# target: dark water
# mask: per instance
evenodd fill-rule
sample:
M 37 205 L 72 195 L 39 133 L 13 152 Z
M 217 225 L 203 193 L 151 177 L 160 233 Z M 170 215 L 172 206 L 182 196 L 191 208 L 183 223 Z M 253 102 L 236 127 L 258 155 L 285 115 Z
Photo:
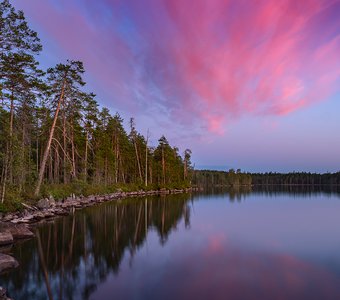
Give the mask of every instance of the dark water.
M 0 284 L 8 289 L 9 295 L 15 299 L 146 299 L 306 299 L 340 299 L 340 195 L 336 192 L 293 188 L 284 190 L 272 189 L 252 191 L 224 191 L 218 190 L 200 194 L 185 194 L 131 199 L 116 203 L 108 203 L 79 211 L 73 216 L 58 219 L 37 228 L 37 238 L 21 243 L 10 250 L 20 263 L 20 268 L 0 276 Z

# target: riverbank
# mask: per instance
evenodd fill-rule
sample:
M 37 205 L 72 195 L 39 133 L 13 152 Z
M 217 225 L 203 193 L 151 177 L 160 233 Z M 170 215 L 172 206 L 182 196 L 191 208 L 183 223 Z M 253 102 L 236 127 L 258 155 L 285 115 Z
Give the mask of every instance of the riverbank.
M 91 195 L 86 197 L 73 195 L 60 200 L 56 200 L 52 197 L 40 199 L 35 205 L 30 205 L 22 203 L 24 209 L 15 212 L 3 213 L 0 214 L 0 274 L 5 271 L 16 267 L 20 264 L 13 257 L 9 255 L 12 245 L 21 240 L 35 237 L 34 236 L 34 225 L 45 220 L 49 220 L 59 216 L 66 216 L 75 212 L 76 210 L 91 206 L 105 202 L 113 201 L 133 197 L 138 197 L 156 195 L 165 195 L 170 194 L 185 193 L 199 190 L 199 188 L 187 188 L 183 189 L 165 189 L 145 191 L 139 191 L 125 192 L 121 191 L 104 195 Z

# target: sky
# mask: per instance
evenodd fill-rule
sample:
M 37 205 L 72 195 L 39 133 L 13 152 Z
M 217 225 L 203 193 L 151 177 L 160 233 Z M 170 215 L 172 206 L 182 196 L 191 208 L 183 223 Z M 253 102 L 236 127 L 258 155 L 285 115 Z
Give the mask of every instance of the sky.
M 112 113 L 119 112 L 127 122 L 130 117 L 134 117 L 138 131 L 145 135 L 150 130 L 152 142 L 155 146 L 163 133 L 172 145 L 176 145 L 182 151 L 189 147 L 192 151 L 192 161 L 196 168 L 210 168 L 219 169 L 240 168 L 245 171 L 256 172 L 277 171 L 340 172 L 340 0 L 138 0 L 11 0 L 16 8 L 23 10 L 31 27 L 38 32 L 44 48 L 39 59 L 42 66 L 46 68 L 70 59 L 83 61 L 86 71 L 87 90 L 95 92 L 99 104 L 109 108 Z

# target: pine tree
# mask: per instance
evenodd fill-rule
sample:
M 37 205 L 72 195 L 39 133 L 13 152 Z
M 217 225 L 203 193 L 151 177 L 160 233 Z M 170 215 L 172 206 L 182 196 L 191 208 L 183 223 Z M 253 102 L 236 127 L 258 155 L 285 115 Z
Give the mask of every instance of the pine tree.
M 59 64 L 54 68 L 50 68 L 47 72 L 49 76 L 48 79 L 51 84 L 51 95 L 56 103 L 56 109 L 54 115 L 53 122 L 51 126 L 49 136 L 42 160 L 39 171 L 38 179 L 35 191 L 35 195 L 38 195 L 39 193 L 44 174 L 47 161 L 49 155 L 54 134 L 60 110 L 62 105 L 64 110 L 63 113 L 63 137 L 64 141 L 63 148 L 64 159 L 63 164 L 65 166 L 67 157 L 65 146 L 65 139 L 66 141 L 65 132 L 65 115 L 66 103 L 65 99 L 70 96 L 79 92 L 79 86 L 85 85 L 81 76 L 84 71 L 83 64 L 78 61 L 68 61 L 67 64 Z M 63 172 L 64 176 L 64 184 L 66 180 L 65 168 L 64 168 Z

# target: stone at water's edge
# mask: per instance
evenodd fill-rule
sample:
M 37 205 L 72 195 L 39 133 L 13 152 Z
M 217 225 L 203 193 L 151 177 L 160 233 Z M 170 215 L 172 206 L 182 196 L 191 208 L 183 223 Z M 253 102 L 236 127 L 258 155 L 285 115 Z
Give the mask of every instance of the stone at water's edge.
M 7 230 L 7 231 L 11 233 L 14 239 L 21 239 L 30 238 L 34 236 L 34 235 L 25 225 L 21 224 L 16 224 L 18 225 L 9 226 Z
M 13 237 L 11 233 L 7 231 L 1 232 L 0 230 L 0 245 L 7 245 L 13 243 Z
M 56 205 L 56 204 L 55 200 L 51 197 L 52 198 L 46 198 L 39 200 L 36 206 L 41 209 L 49 208 L 51 207 L 55 207 Z
M 0 273 L 1 273 L 6 270 L 18 267 L 19 265 L 19 264 L 16 259 L 6 254 L 4 254 L 0 253 Z
M 19 239 L 30 238 L 34 236 L 34 234 L 23 224 L 15 224 L 0 222 L 0 242 L 1 240 L 1 235 L 6 235 L 10 234 L 12 237 L 12 241 L 10 242 L 13 242 L 13 239 Z M 0 244 L 1 246 L 1 241 Z
M 25 208 L 23 211 L 19 212 L 10 213 L 3 215 L 0 214 L 0 232 L 4 231 L 1 227 L 1 223 L 8 222 L 15 224 L 31 223 L 60 215 L 68 215 L 76 208 L 82 208 L 106 201 L 116 200 L 127 197 L 131 197 L 151 195 L 160 195 L 174 193 L 179 193 L 200 190 L 197 188 L 190 188 L 186 189 L 175 189 L 171 190 L 163 189 L 159 190 L 143 191 L 125 192 L 119 191 L 114 193 L 103 195 L 92 195 L 85 197 L 81 196 L 77 197 L 73 194 L 62 201 L 55 201 L 52 197 L 41 199 L 38 201 L 36 206 L 32 206 L 22 203 Z M 20 237 L 14 237 L 15 239 Z M 34 236 L 32 235 L 27 237 Z

